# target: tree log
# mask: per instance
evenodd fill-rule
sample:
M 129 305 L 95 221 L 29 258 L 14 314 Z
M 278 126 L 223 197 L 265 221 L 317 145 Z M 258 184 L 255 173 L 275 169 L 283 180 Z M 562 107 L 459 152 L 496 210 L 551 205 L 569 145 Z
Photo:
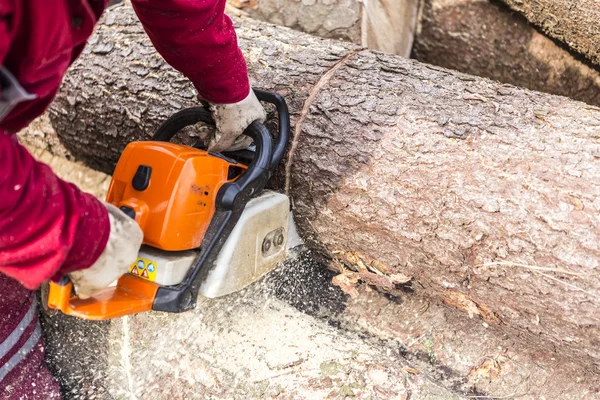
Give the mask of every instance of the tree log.
M 248 16 L 323 37 L 345 40 L 373 49 L 409 57 L 414 39 L 414 32 L 416 25 L 420 0 L 378 0 L 372 1 L 350 0 L 322 0 L 306 1 L 284 0 L 228 0 L 229 4 L 244 11 Z
M 543 32 L 584 56 L 596 65 L 600 66 L 600 23 L 600 8 L 596 0 L 538 0 L 534 1 L 512 0 L 501 0 L 515 10 L 522 13 L 530 22 L 542 29 Z
M 417 32 L 412 56 L 420 61 L 503 82 L 531 89 L 564 96 L 583 101 L 589 104 L 600 105 L 600 73 L 572 55 L 568 51 L 537 31 L 522 15 L 511 10 L 503 4 L 495 4 L 485 0 L 426 0 Z
M 291 194 L 300 230 L 310 245 L 331 259 L 331 265 L 343 273 L 338 283 L 361 279 L 393 294 L 402 293 L 395 283 L 405 276 L 414 277 L 411 291 L 434 298 L 512 333 L 526 334 L 557 349 L 569 350 L 597 367 L 600 320 L 596 305 L 600 295 L 600 282 L 597 278 L 600 258 L 600 181 L 600 110 L 576 101 L 521 89 L 419 63 L 396 56 L 363 50 L 350 44 L 326 40 L 248 19 L 236 19 L 241 47 L 247 58 L 253 86 L 285 94 L 293 116 L 294 138 L 286 164 L 275 182 Z M 159 123 L 176 110 L 195 103 L 195 93 L 190 83 L 164 63 L 155 52 L 130 8 L 118 6 L 108 11 L 80 60 L 74 64 L 49 114 L 63 144 L 77 157 L 102 170 L 110 172 L 125 145 L 132 140 L 148 139 Z

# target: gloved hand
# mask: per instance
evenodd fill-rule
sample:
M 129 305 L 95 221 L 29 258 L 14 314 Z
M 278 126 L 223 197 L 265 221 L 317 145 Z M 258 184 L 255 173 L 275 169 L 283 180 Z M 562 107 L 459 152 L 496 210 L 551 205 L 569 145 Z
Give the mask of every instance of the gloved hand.
M 209 139 L 208 151 L 219 152 L 227 150 L 233 151 L 247 148 L 252 142 L 251 138 L 242 134 L 251 123 L 256 120 L 264 122 L 266 118 L 266 113 L 262 105 L 251 88 L 249 95 L 243 100 L 237 103 L 229 104 L 210 104 L 210 108 L 216 125 L 216 131 L 213 137 Z
M 112 204 L 104 203 L 108 211 L 110 223 L 110 234 L 106 247 L 96 262 L 89 268 L 72 272 L 68 274 L 79 298 L 84 299 L 91 297 L 95 292 L 108 286 L 122 275 L 128 272 L 130 266 L 136 259 L 143 240 L 143 232 L 136 222 Z

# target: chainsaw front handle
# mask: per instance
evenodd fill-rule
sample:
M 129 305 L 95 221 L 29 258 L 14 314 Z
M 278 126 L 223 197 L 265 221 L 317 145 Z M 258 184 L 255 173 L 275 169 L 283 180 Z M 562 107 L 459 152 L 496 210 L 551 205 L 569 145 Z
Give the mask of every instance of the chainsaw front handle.
M 290 135 L 290 119 L 288 107 L 284 99 L 281 95 L 257 89 L 254 89 L 255 94 L 259 100 L 268 103 L 273 104 L 276 108 L 279 126 L 277 139 L 273 149 L 273 153 L 271 162 L 270 169 L 274 170 L 285 154 Z
M 278 120 L 278 132 L 271 157 L 269 167 L 270 170 L 274 170 L 284 156 L 290 136 L 290 120 L 288 107 L 284 99 L 281 95 L 257 89 L 253 89 L 257 97 L 260 101 L 274 105 L 276 109 Z M 159 141 L 171 141 L 174 136 L 185 127 L 194 125 L 197 123 L 202 122 L 208 125 L 215 126 L 210 110 L 202 106 L 197 106 L 184 109 L 176 113 L 161 124 L 153 136 L 153 139 Z M 257 129 L 261 129 L 262 123 L 254 122 L 243 132 L 254 140 L 257 145 L 255 135 Z

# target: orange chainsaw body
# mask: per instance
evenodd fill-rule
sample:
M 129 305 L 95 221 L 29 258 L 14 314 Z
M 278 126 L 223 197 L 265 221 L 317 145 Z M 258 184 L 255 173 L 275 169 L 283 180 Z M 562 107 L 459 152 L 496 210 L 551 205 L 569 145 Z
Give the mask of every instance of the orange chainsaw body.
M 216 195 L 223 184 L 236 178 L 246 167 L 202 150 L 182 145 L 166 142 L 133 142 L 126 147 L 116 167 L 106 200 L 127 212 L 135 213 L 135 219 L 144 232 L 144 243 L 153 247 L 169 251 L 188 250 L 198 248 L 215 212 Z
M 144 233 L 144 244 L 167 251 L 175 251 L 195 249 L 199 247 L 214 214 L 217 194 L 222 184 L 235 180 L 247 167 L 234 161 L 192 147 L 166 142 L 150 142 L 132 142 L 125 149 L 115 169 L 106 200 L 136 220 Z M 108 319 L 151 310 L 159 284 L 125 273 L 115 285 L 104 289 L 89 299 L 80 299 L 72 293 L 72 283 L 61 285 L 50 283 L 48 306 L 60 310 L 66 314 L 92 320 Z

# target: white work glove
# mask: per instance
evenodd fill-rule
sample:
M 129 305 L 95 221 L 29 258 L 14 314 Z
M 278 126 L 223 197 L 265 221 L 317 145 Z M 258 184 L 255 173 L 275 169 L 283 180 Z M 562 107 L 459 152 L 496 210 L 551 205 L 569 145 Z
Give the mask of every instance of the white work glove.
M 108 211 L 110 226 L 109 238 L 105 248 L 96 262 L 89 268 L 72 272 L 68 274 L 72 282 L 78 297 L 86 300 L 99 290 L 108 286 L 128 271 L 132 263 L 136 261 L 143 239 L 143 232 L 136 222 L 112 204 L 104 203 Z
M 247 148 L 252 142 L 251 138 L 242 134 L 247 127 L 253 122 L 257 120 L 262 123 L 266 118 L 266 113 L 262 105 L 254 93 L 251 88 L 249 95 L 243 100 L 239 102 L 231 104 L 218 104 L 210 103 L 210 107 L 216 126 L 215 134 L 209 140 L 208 151 L 221 152 L 226 150 L 233 151 Z

